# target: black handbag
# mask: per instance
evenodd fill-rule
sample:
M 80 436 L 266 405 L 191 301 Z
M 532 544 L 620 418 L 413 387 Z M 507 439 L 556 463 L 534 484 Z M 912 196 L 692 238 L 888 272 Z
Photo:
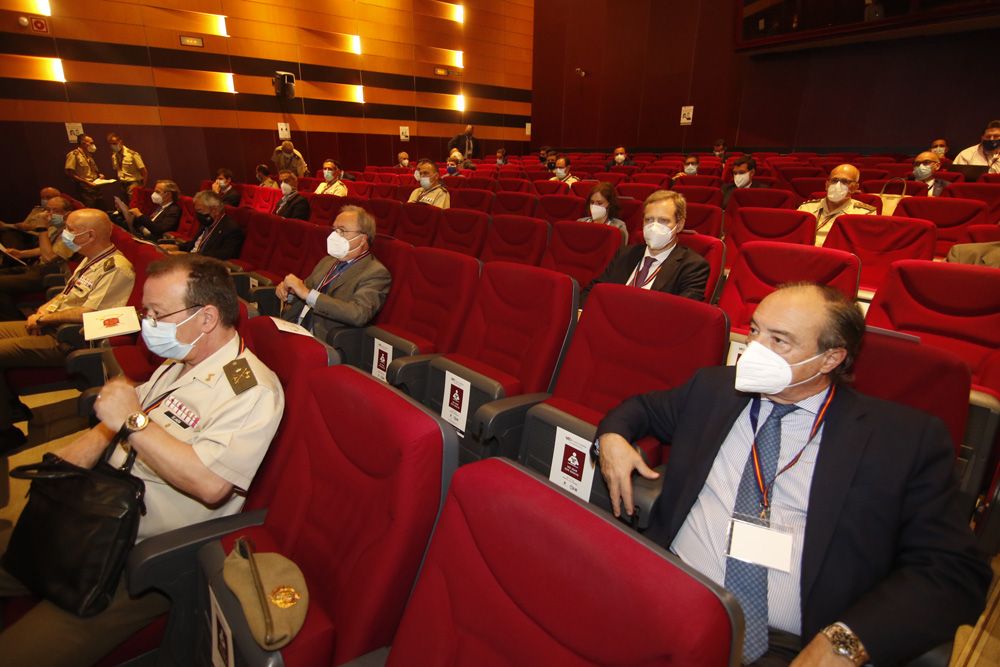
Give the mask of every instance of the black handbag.
M 145 482 L 129 473 L 137 455 L 134 449 L 130 449 L 126 462 L 120 469 L 107 463 L 117 443 L 116 437 L 93 469 L 78 467 L 53 454 L 46 453 L 41 462 L 18 467 L 10 471 L 10 477 L 31 480 L 27 503 L 12 533 L 2 564 L 5 569 L 35 594 L 80 617 L 92 616 L 106 609 L 114 595 L 129 553 L 136 540 L 141 514 L 145 513 L 144 498 Z

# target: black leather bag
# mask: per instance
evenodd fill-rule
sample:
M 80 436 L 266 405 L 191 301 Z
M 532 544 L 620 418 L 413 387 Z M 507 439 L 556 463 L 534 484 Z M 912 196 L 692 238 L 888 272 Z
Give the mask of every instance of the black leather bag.
M 9 472 L 12 477 L 31 480 L 27 503 L 14 529 L 2 561 L 3 567 L 31 591 L 67 611 L 82 617 L 94 616 L 104 610 L 113 598 L 129 553 L 135 542 L 141 514 L 145 513 L 143 498 L 145 489 L 143 480 L 129 474 L 136 455 L 133 448 L 121 469 L 107 463 L 117 442 L 112 442 L 97 465 L 91 469 L 80 468 L 52 454 L 45 454 L 41 462 L 18 467 Z

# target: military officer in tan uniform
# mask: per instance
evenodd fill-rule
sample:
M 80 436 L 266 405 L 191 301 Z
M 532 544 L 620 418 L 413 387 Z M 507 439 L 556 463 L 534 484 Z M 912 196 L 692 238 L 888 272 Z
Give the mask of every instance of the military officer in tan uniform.
M 272 155 L 272 162 L 275 166 L 275 171 L 279 172 L 283 170 L 287 170 L 292 172 L 299 178 L 308 175 L 308 166 L 303 156 L 294 146 L 292 142 L 287 140 L 277 147 L 276 147 Z
M 323 180 L 315 189 L 314 194 L 321 195 L 330 195 L 343 197 L 348 195 L 348 189 L 341 179 L 343 175 L 343 169 L 339 161 L 332 159 L 328 159 L 323 162 L 323 170 L 321 175 Z
M 8 368 L 63 366 L 67 350 L 56 340 L 55 329 L 61 324 L 82 322 L 83 313 L 125 305 L 133 288 L 135 277 L 132 265 L 111 241 L 112 223 L 104 212 L 93 209 L 81 209 L 66 216 L 62 240 L 68 249 L 79 253 L 83 259 L 60 293 L 40 307 L 24 321 L 0 322 L 0 379 Z M 11 425 L 19 409 L 23 410 L 4 380 L 0 380 L 0 452 L 23 444 L 23 434 Z
M 120 136 L 115 133 L 109 133 L 107 137 L 107 141 L 112 151 L 111 159 L 127 204 L 133 188 L 142 186 L 147 182 L 148 174 L 141 155 L 124 144 Z
M 85 134 L 78 137 L 78 147 L 67 154 L 64 168 L 67 175 L 77 183 L 79 200 L 87 207 L 95 208 L 100 206 L 102 197 L 94 181 L 103 178 L 92 155 L 98 150 L 93 139 Z
M 407 203 L 422 203 L 432 205 L 444 209 L 450 208 L 450 195 L 448 191 L 440 181 L 440 175 L 436 165 L 430 160 L 425 158 L 419 161 L 416 175 L 420 183 L 420 187 L 414 189 L 409 198 Z
M 858 190 L 860 174 L 857 168 L 849 164 L 843 164 L 832 170 L 826 182 L 827 194 L 826 198 L 809 200 L 803 203 L 797 210 L 810 212 L 817 219 L 816 246 L 822 246 L 836 218 L 842 214 L 861 215 L 875 214 L 877 210 L 872 206 L 853 199 L 851 195 Z
M 556 160 L 556 164 L 554 174 L 554 176 L 548 180 L 555 181 L 559 181 L 565 183 L 569 186 L 580 180 L 570 173 L 570 168 L 571 162 L 569 158 L 564 156 L 559 156 Z

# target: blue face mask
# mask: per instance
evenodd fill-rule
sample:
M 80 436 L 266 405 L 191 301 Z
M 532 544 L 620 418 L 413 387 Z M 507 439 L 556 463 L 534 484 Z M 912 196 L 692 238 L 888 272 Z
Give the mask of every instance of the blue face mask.
M 61 214 L 52 214 L 50 218 L 51 225 L 56 226 L 60 226 L 64 224 L 64 216 Z
M 457 166 L 452 165 L 448 165 L 447 170 L 447 174 L 451 175 L 455 174 L 458 170 Z
M 156 322 L 154 327 L 153 320 L 146 318 L 141 321 L 141 331 L 143 339 L 148 349 L 153 353 L 165 359 L 183 360 L 189 355 L 194 346 L 204 334 L 204 332 L 193 341 L 189 343 L 182 343 L 178 341 L 176 335 L 178 327 L 189 321 L 200 313 L 204 308 L 199 308 L 195 313 L 179 323 Z
M 80 250 L 81 246 L 75 242 L 75 238 L 86 232 L 81 232 L 78 234 L 74 234 L 67 229 L 63 229 L 61 236 L 63 243 L 70 251 L 75 252 Z

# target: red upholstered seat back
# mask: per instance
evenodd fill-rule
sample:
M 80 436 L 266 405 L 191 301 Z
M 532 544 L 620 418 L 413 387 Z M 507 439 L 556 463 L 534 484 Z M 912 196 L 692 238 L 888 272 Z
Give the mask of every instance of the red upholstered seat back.
M 701 186 L 717 188 L 721 188 L 722 182 L 721 178 L 717 176 L 705 175 L 699 174 L 697 175 L 684 175 L 682 179 L 678 181 L 678 185 L 693 186 Z M 640 175 L 638 173 L 633 180 Z
M 573 277 L 579 285 L 587 285 L 602 272 L 622 246 L 622 236 L 619 230 L 609 225 L 570 221 L 557 221 L 552 224 L 550 239 L 541 261 L 541 267 L 565 273 Z
M 269 507 L 263 531 L 278 550 L 301 567 L 310 591 L 310 616 L 320 609 L 335 630 L 334 665 L 390 643 L 411 588 L 439 508 L 442 491 L 442 433 L 437 421 L 396 391 L 350 367 L 342 365 L 303 372 L 293 382 L 285 400 L 297 413 L 273 444 L 249 493 L 246 509 Z M 319 664 L 315 655 L 296 655 L 296 641 L 308 646 L 311 638 L 303 634 L 282 650 L 287 664 Z
M 409 243 L 390 237 L 378 235 L 372 246 L 372 253 L 389 271 L 393 279 L 394 286 L 402 277 L 408 254 L 413 250 L 413 246 Z
M 684 230 L 678 237 L 678 243 L 691 249 L 705 258 L 710 267 L 710 272 L 706 283 L 704 300 L 707 304 L 713 302 L 725 266 L 726 250 L 724 242 L 718 238 Z
M 722 232 L 722 212 L 720 207 L 712 205 L 687 202 L 687 216 L 685 222 L 685 229 L 701 234 L 721 238 Z
M 624 173 L 608 172 L 599 171 L 592 174 L 592 177 L 600 182 L 607 182 L 615 185 L 627 181 L 627 174 Z
M 888 400 L 896 401 L 941 418 L 950 430 L 957 457 L 963 439 L 969 405 L 971 377 L 968 367 L 958 356 L 946 350 L 926 345 L 870 327 L 864 337 L 861 350 L 855 363 L 853 386 L 860 392 Z
M 511 192 L 534 193 L 534 189 L 531 182 L 526 179 L 520 178 L 510 178 L 502 177 L 497 180 L 497 192 Z
M 484 246 L 489 227 L 489 217 L 486 213 L 474 210 L 455 208 L 451 208 L 444 211 L 434 241 L 434 247 L 454 251 L 475 257 L 479 256 Z
M 943 348 L 957 354 L 971 370 L 974 383 L 979 384 L 981 367 L 988 359 L 988 355 L 1000 347 L 1000 270 L 989 267 L 911 260 L 900 260 L 892 264 L 867 313 L 866 321 L 871 325 L 918 336 L 923 344 Z
M 344 184 L 347 188 L 349 195 L 359 197 L 368 198 L 372 188 L 372 184 L 364 181 L 348 181 L 344 181 Z
M 282 219 L 267 213 L 255 212 L 249 220 L 245 238 L 237 263 L 247 269 L 253 269 L 266 267 L 277 243 L 281 228 Z
M 940 196 L 947 198 L 958 198 L 978 200 L 984 202 L 987 208 L 986 213 L 987 218 L 986 223 L 991 224 L 1000 222 L 1000 183 L 953 183 L 945 187 Z
M 670 175 L 665 173 L 636 173 L 631 178 L 632 183 L 643 183 L 656 185 L 659 188 L 669 188 L 671 180 Z M 706 177 L 710 179 L 715 177 Z M 709 185 L 709 183 L 705 183 L 704 184 Z
M 244 184 L 240 190 L 241 196 L 240 198 L 239 207 L 244 208 L 253 209 L 257 200 L 258 194 L 261 189 L 259 185 Z
M 475 297 L 458 344 L 457 352 L 491 366 L 520 380 L 524 393 L 547 391 L 569 332 L 576 319 L 578 289 L 573 279 L 564 274 L 536 267 L 502 262 L 490 262 L 484 266 Z
M 548 177 L 543 179 L 537 179 L 533 181 L 533 188 L 538 195 L 567 195 L 571 194 L 570 186 L 564 182 L 551 180 Z
M 278 329 L 271 317 L 256 317 L 246 320 L 241 327 L 241 332 L 246 341 L 247 345 L 264 364 L 277 375 L 283 387 L 287 388 L 297 376 L 315 368 L 326 366 L 328 362 L 326 347 L 317 340 L 311 337 L 287 333 Z
M 995 224 L 991 225 L 970 225 L 967 231 L 971 242 L 976 243 L 996 242 L 1000 241 L 1000 225 Z
M 441 208 L 424 204 L 414 203 L 407 203 L 401 205 L 401 212 L 394 236 L 399 239 L 410 243 L 416 246 L 431 246 L 442 214 Z
M 495 196 L 490 214 L 534 216 L 538 201 L 538 197 L 532 192 L 510 191 L 498 191 Z
M 860 265 L 858 258 L 847 252 L 808 245 L 763 241 L 750 241 L 743 245 L 740 254 L 727 279 L 718 304 L 727 314 L 733 330 L 745 332 L 757 304 L 778 286 L 789 282 L 808 281 L 832 286 L 838 289 L 852 301 L 857 295 Z
M 816 218 L 811 214 L 803 211 L 752 207 L 740 207 L 734 212 L 726 212 L 726 259 L 729 266 L 733 265 L 738 258 L 742 245 L 749 241 L 762 240 L 810 245 L 814 243 L 816 230 Z
M 425 562 L 391 650 L 388 666 L 426 664 L 431 655 L 462 665 L 655 665 L 727 665 L 740 650 L 741 620 L 734 620 L 718 593 L 688 573 L 679 561 L 574 499 L 565 495 L 511 461 L 495 458 L 461 467 L 454 477 Z M 615 585 L 597 586 L 597 581 L 613 581 Z
M 398 225 L 398 221 L 401 214 L 401 204 L 393 199 L 377 198 L 362 201 L 359 205 L 372 215 L 376 220 L 376 229 L 378 233 L 393 235 Z
M 540 263 L 548 241 L 549 226 L 544 220 L 518 215 L 494 215 L 480 257 L 484 262 L 497 261 L 505 261 L 536 265 Z
M 194 238 L 200 230 L 200 225 L 196 216 L 192 197 L 181 197 L 179 203 L 181 210 L 181 215 L 177 229 L 170 233 L 176 238 L 186 240 L 190 240 Z
M 658 184 L 644 183 L 619 183 L 616 187 L 617 194 L 621 197 L 625 197 L 643 201 L 652 193 L 662 188 Z
M 884 190 L 886 194 L 905 194 L 911 196 L 927 196 L 927 187 L 923 182 L 917 181 L 892 180 L 888 179 L 865 179 L 863 182 L 863 189 L 865 193 L 879 194 Z M 909 171 L 913 169 L 908 165 L 899 165 Z
M 796 209 L 802 200 L 789 190 L 765 188 L 751 188 L 737 188 L 733 190 L 727 205 L 727 216 L 742 207 L 756 207 L 778 209 Z
M 586 200 L 572 195 L 548 194 L 539 197 L 539 204 L 536 216 L 551 223 L 560 220 L 576 220 L 585 215 Z
M 825 190 L 826 177 L 818 176 L 810 176 L 808 177 L 800 177 L 792 178 L 789 182 L 791 189 L 800 197 L 805 200 L 812 199 L 814 193 L 820 192 Z
M 684 196 L 686 200 L 691 203 L 697 203 L 708 204 L 721 207 L 722 197 L 720 188 L 690 185 L 680 185 L 676 185 L 673 189 Z
M 852 253 L 858 256 L 861 262 L 861 287 L 874 291 L 882 282 L 890 264 L 897 259 L 933 259 L 937 230 L 932 222 L 922 219 L 888 216 L 864 215 L 841 215 L 836 218 L 823 246 Z
M 618 218 L 625 222 L 630 235 L 638 229 L 641 239 L 641 231 L 643 224 L 643 213 L 644 215 L 643 201 L 632 199 L 620 198 L 618 201 L 619 207 Z M 585 202 L 584 215 L 589 216 L 589 206 Z
M 259 187 L 255 198 L 253 201 L 253 208 L 258 211 L 268 213 L 273 211 L 282 194 L 280 188 L 263 187 Z
M 300 276 L 307 275 L 315 264 L 315 260 L 307 267 L 303 266 L 309 239 L 314 238 L 312 232 L 318 231 L 318 227 L 308 222 L 294 219 L 283 219 L 269 216 L 276 219 L 275 225 L 280 226 L 280 230 L 275 240 L 275 246 L 266 264 L 257 269 L 272 279 L 282 280 L 289 272 Z
M 487 173 L 481 176 L 473 176 L 466 179 L 465 187 L 471 189 L 478 189 L 492 191 L 496 190 L 496 182 L 495 178 L 491 178 Z
M 476 189 L 469 187 L 464 187 L 451 193 L 451 206 L 456 208 L 478 210 L 476 211 L 488 212 L 491 210 L 494 197 L 493 191 L 482 189 Z
M 309 222 L 319 225 L 330 227 L 332 223 L 345 203 L 345 197 L 330 195 L 313 195 L 310 201 L 310 213 Z
M 589 296 L 560 371 L 553 396 L 605 413 L 626 398 L 644 392 L 678 386 L 688 380 L 698 368 L 721 364 L 729 333 L 725 313 L 717 308 L 663 292 L 637 289 L 608 283 L 595 286 Z
M 968 227 L 975 225 L 988 224 L 986 204 L 979 200 L 950 197 L 912 197 L 902 199 L 898 204 L 894 215 L 930 220 L 937 226 L 937 238 L 935 248 L 935 256 L 945 256 L 953 244 L 969 242 Z

